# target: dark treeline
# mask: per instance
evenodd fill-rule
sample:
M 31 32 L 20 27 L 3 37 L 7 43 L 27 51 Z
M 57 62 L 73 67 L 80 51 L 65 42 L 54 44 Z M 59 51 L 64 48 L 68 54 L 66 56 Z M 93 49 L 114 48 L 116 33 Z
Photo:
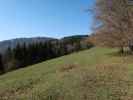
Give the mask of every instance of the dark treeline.
M 86 43 L 84 42 L 86 41 L 81 41 L 81 39 L 77 38 L 65 38 L 61 40 L 51 40 L 44 42 L 37 42 L 29 44 L 24 43 L 20 45 L 19 42 L 14 48 L 8 47 L 4 54 L 0 54 L 0 73 L 4 73 L 12 70 L 22 68 L 27 66 L 30 65 L 34 64 L 57 57 L 72 53 L 73 52 L 77 52 L 77 51 L 85 49 L 90 48 L 94 45 Z

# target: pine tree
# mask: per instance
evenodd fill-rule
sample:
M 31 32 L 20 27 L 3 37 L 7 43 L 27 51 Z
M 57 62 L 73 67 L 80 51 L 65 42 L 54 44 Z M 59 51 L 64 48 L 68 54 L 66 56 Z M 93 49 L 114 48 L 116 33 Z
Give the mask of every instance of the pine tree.
M 1 53 L 0 55 L 0 73 L 3 73 L 4 71 L 3 59 Z

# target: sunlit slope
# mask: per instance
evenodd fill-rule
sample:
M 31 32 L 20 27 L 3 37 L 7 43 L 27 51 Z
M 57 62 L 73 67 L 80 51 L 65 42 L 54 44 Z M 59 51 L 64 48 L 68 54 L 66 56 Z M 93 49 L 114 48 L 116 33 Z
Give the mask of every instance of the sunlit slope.
M 0 100 L 126 100 L 132 98 L 133 94 L 133 82 L 132 84 L 133 78 L 133 57 L 131 56 L 119 56 L 115 55 L 116 49 L 98 48 L 92 48 L 92 49 L 76 53 L 58 58 L 44 62 L 22 69 L 7 73 L 7 74 L 0 76 Z

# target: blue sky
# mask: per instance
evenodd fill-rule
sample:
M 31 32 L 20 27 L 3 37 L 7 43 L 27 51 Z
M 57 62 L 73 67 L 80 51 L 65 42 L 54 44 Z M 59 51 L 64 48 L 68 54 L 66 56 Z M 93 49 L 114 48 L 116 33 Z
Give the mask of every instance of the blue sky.
M 64 36 L 80 34 L 87 34 L 91 33 L 92 15 L 86 12 L 85 10 L 90 7 L 94 4 L 94 0 L 0 0 L 0 41 L 3 40 L 12 39 L 10 38 L 26 37 L 45 36 L 50 37 L 54 37 L 59 38 Z

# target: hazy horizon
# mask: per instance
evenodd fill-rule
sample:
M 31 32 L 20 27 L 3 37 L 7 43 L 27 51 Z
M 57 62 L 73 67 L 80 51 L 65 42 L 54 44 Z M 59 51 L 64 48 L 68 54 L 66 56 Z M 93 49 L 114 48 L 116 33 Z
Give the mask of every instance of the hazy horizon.
M 88 35 L 88 36 L 92 33 L 88 34 L 78 34 L 66 35 L 65 37 L 65 35 L 61 37 L 57 37 L 43 36 L 31 36 L 19 37 L 15 37 L 7 39 L 1 40 L 0 41 L 0 42 L 9 41 L 7 40 L 19 39 L 28 38 L 26 39 L 31 38 L 47 38 L 60 39 L 67 37 L 76 36 L 81 36 L 86 35 L 84 36 Z

